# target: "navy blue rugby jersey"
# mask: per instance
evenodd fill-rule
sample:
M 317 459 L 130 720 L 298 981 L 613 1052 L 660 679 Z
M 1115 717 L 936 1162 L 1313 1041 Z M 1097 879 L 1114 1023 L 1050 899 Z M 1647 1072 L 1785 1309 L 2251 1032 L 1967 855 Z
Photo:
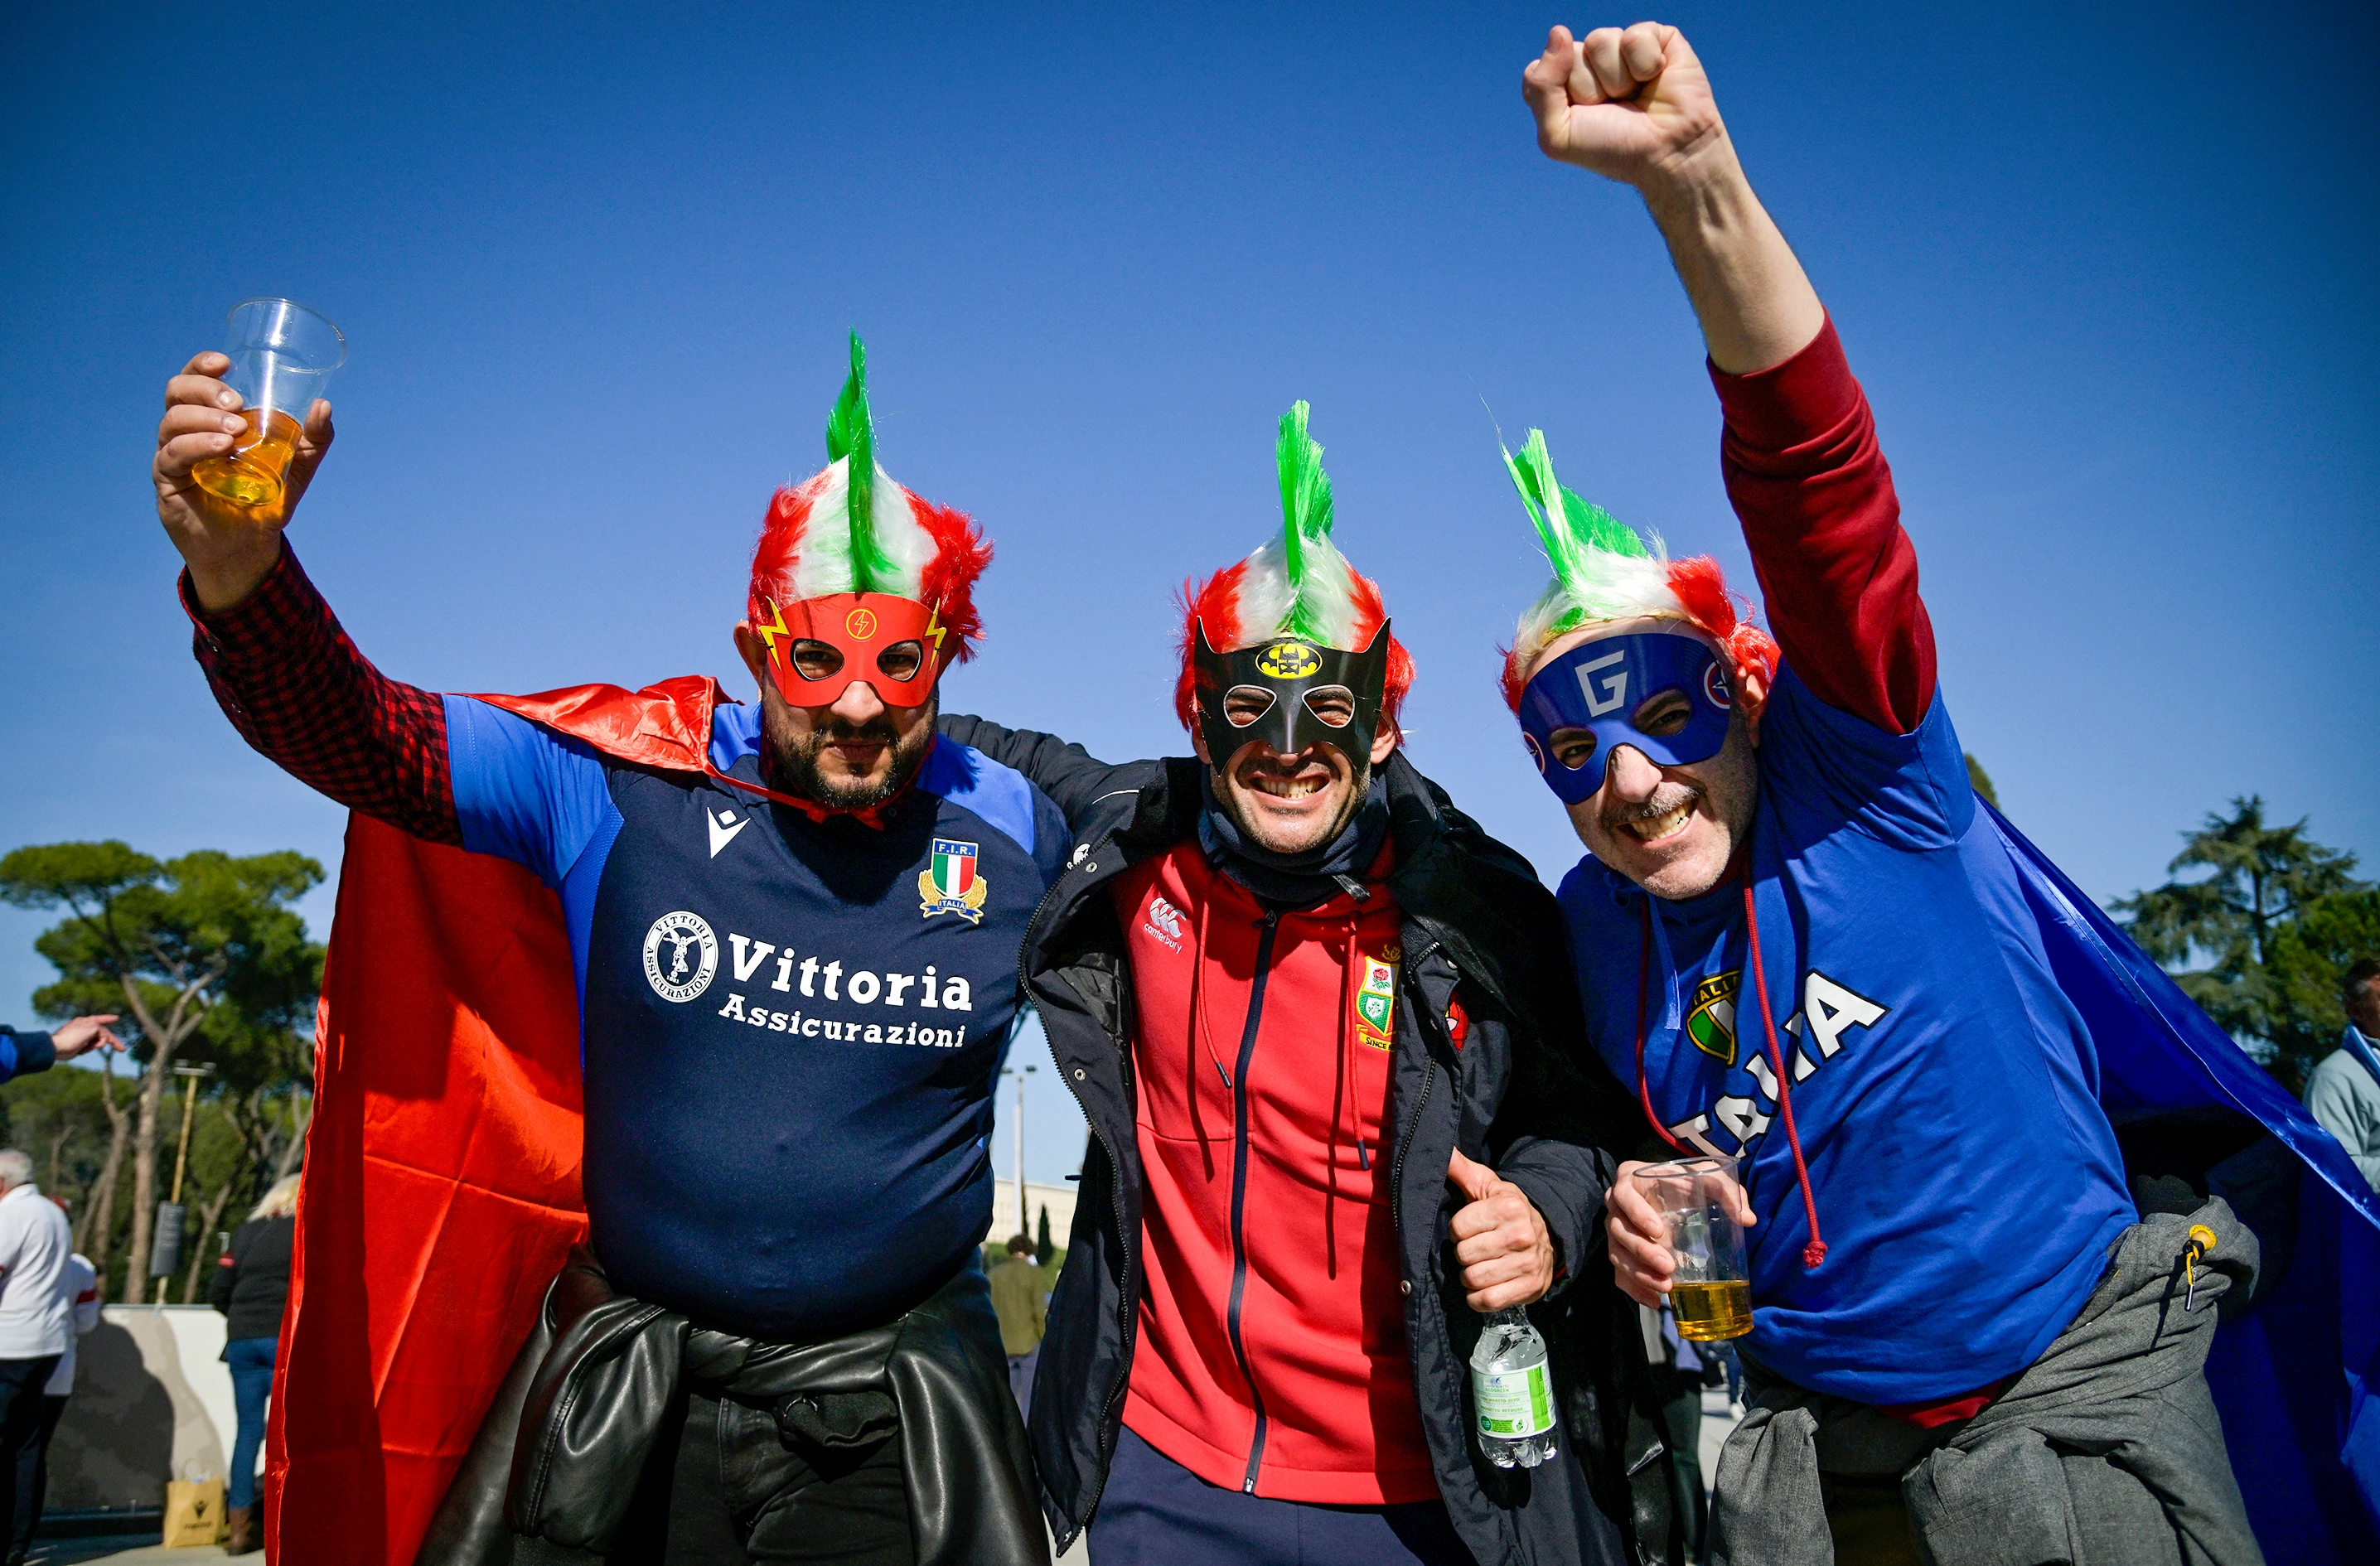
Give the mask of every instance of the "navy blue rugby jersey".
M 911 793 L 877 830 L 842 817 L 823 822 L 699 775 L 641 769 L 472 698 L 444 697 L 454 797 L 466 847 L 522 862 L 559 893 L 577 971 L 585 1078 L 584 1187 L 593 1246 L 616 1287 L 721 1329 L 795 1341 L 886 1320 L 927 1296 L 969 1257 L 990 1224 L 992 1088 L 1020 1014 L 1016 959 L 1025 928 L 1070 845 L 1062 813 L 1020 774 L 948 739 L 938 739 Z M 723 704 L 714 713 L 710 759 L 724 773 L 759 783 L 759 709 Z

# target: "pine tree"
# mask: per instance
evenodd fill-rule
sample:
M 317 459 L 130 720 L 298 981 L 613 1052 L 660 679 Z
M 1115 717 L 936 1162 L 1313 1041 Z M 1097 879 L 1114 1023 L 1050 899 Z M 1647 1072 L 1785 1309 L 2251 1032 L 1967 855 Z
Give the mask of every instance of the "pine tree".
M 2304 1012 L 2306 974 L 2290 983 L 2281 962 L 2295 926 L 2338 895 L 2368 892 L 2368 886 L 2351 876 L 2357 856 L 2316 844 L 2307 835 L 2305 819 L 2285 826 L 2268 825 L 2260 795 L 2234 799 L 2229 816 L 2211 813 L 2168 866 L 2169 874 L 2208 870 L 2203 879 L 2175 880 L 2115 905 L 2143 951 L 2175 974 L 2176 981 L 2219 1025 L 2248 1048 L 2293 1092 L 2301 1090 L 2305 1074 L 2336 1041 L 2337 1028 L 2318 1038 L 2318 1018 Z

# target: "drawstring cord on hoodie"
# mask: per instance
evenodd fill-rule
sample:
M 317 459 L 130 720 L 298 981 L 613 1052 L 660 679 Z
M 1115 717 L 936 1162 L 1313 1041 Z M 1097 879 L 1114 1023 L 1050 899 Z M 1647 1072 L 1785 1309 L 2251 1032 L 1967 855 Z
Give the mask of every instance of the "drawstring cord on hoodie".
M 1359 958 L 1361 905 L 1345 917 L 1345 944 L 1342 964 L 1342 983 L 1339 1007 L 1337 1062 L 1341 1079 L 1339 1097 L 1344 1107 L 1344 1120 L 1363 1171 L 1371 1171 L 1368 1148 L 1361 1132 L 1360 1109 L 1356 1101 L 1358 1082 L 1352 1025 L 1354 968 Z M 1227 1091 L 1234 1088 L 1232 1078 L 1213 1044 L 1203 1009 L 1203 980 L 1210 897 L 1199 897 L 1195 929 L 1190 1001 L 1190 1027 L 1195 1048 L 1202 1044 Z M 1336 1152 L 1342 1117 L 1333 1112 L 1328 1149 L 1326 1225 L 1335 1230 L 1335 1211 L 1338 1201 Z M 1336 1277 L 1336 1237 L 1326 1241 L 1326 1260 L 1330 1277 Z M 1191 1094 L 1192 1111 L 1196 1114 L 1196 1094 Z M 1356 902 L 1368 901 L 1368 888 Z
M 1824 1260 L 1828 1249 L 1822 1236 L 1813 1192 L 1791 1101 L 1791 1076 L 1785 1065 L 1767 991 L 1752 879 L 1747 873 L 1743 885 L 1744 907 L 1754 987 L 1757 995 L 1779 1108 L 1811 1236 L 1802 1256 L 1805 1269 L 1816 1269 Z M 1636 1063 L 1640 1103 L 1649 1123 L 1670 1147 L 1682 1153 L 1688 1151 L 1662 1124 L 1651 1106 L 1645 1063 L 1647 1004 L 1653 939 L 1651 895 L 1645 894 L 1636 1041 Z
M 1346 942 L 1342 962 L 1342 983 L 1339 1007 L 1338 1068 L 1341 1079 L 1338 1093 L 1361 1168 L 1368 1172 L 1371 1167 L 1362 1134 L 1357 1092 L 1360 1078 L 1354 1055 L 1354 1038 L 1352 1022 L 1354 997 L 1354 979 L 1359 951 L 1361 907 L 1346 916 Z M 1327 1152 L 1326 1258 L 1328 1275 L 1335 1279 L 1337 1256 L 1335 1216 L 1339 1200 L 1336 1154 L 1342 1117 L 1334 1111 Z

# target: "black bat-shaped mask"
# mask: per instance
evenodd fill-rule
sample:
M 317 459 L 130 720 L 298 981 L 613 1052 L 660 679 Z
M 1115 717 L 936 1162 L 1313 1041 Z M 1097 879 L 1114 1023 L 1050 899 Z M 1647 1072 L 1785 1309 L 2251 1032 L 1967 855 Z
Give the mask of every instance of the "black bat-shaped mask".
M 1368 764 L 1384 699 L 1390 634 L 1385 621 L 1367 647 L 1353 652 L 1281 636 L 1230 653 L 1219 653 L 1208 645 L 1201 621 L 1196 634 L 1192 666 L 1200 722 L 1212 765 L 1220 771 L 1247 742 L 1261 741 L 1286 758 L 1318 743 L 1340 748 L 1358 773 Z M 1326 702 L 1327 710 L 1348 711 L 1345 721 L 1334 723 L 1316 711 L 1312 699 L 1324 694 L 1342 698 L 1346 706 Z

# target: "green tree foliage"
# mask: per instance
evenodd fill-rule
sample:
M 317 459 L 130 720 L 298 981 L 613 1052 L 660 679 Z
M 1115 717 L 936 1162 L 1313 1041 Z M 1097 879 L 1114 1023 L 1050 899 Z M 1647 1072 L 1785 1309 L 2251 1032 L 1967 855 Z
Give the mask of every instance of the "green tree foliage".
M 2267 971 L 2279 1002 L 2274 1041 L 2282 1051 L 2315 1062 L 2338 1045 L 2347 1023 L 2340 991 L 2345 972 L 2357 959 L 2380 956 L 2380 889 L 2332 893 L 2311 901 L 2276 935 Z
M 2168 867 L 2176 879 L 2117 904 L 2131 936 L 2216 1023 L 2252 1050 L 2293 1093 L 2302 1090 L 2305 1074 L 2335 1044 L 2344 1021 L 2323 1028 L 2323 1018 L 2338 1015 L 2336 953 L 2371 914 L 2373 892 L 2351 875 L 2357 857 L 2312 841 L 2303 819 L 2285 826 L 2267 823 L 2264 801 L 2254 795 L 2233 799 L 2230 815 L 2210 814 Z M 2313 1001 L 2325 964 L 2331 964 L 2327 1003 Z
M 63 910 L 67 916 L 35 940 L 36 950 L 59 971 L 58 980 L 36 992 L 35 1006 L 47 1017 L 114 1011 L 128 1018 L 135 1077 L 122 1103 L 103 1087 L 100 1105 L 109 1123 L 110 1149 L 95 1173 L 89 1224 L 92 1258 L 106 1277 L 116 1239 L 115 1204 L 129 1198 L 122 1299 L 146 1298 L 145 1263 L 158 1186 L 161 1121 L 172 1066 L 177 1057 L 213 1062 L 224 1086 L 212 1090 L 254 1105 L 250 1117 L 262 1125 L 265 1100 L 305 1072 L 306 1049 L 297 1035 L 310 1023 L 323 955 L 289 904 L 323 880 L 320 864 L 289 850 L 241 857 L 206 849 L 163 862 L 116 841 L 32 845 L 0 857 L 0 898 L 22 907 Z M 118 1191 L 127 1154 L 131 1164 L 130 1189 Z M 235 1130 L 243 1145 L 259 1138 Z
M 2000 807 L 1995 787 L 1985 770 L 1970 752 L 1962 757 L 1974 793 L 1996 809 Z

